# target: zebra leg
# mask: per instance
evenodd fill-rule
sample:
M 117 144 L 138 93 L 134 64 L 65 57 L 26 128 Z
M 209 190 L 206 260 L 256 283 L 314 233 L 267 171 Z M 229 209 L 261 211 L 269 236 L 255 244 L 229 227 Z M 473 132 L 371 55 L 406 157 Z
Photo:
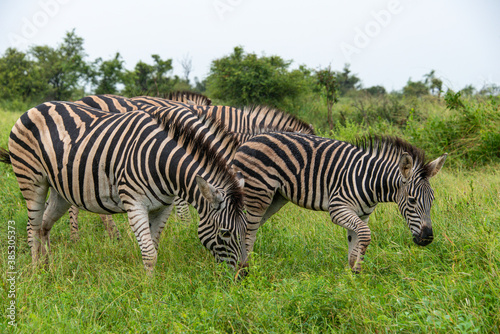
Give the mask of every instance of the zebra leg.
M 129 223 L 135 235 L 141 251 L 143 263 L 148 274 L 152 274 L 157 261 L 157 252 L 152 239 L 149 224 L 149 218 L 148 211 L 143 207 L 139 205 L 135 205 L 132 203 L 127 203 L 126 207 Z
M 32 261 L 33 265 L 37 264 L 40 258 L 41 251 L 41 239 L 42 241 L 41 232 L 43 221 L 43 217 L 46 205 L 46 199 L 49 187 L 45 184 L 20 184 L 23 196 L 25 198 L 28 212 L 27 235 L 28 243 L 31 249 Z
M 363 261 L 366 250 L 371 240 L 371 232 L 367 224 L 368 218 L 364 221 L 360 219 L 357 215 L 350 211 L 346 210 L 338 210 L 329 212 L 333 222 L 347 229 L 348 249 L 348 262 L 353 272 L 358 274 L 361 270 L 361 265 Z
M 50 233 L 51 229 L 56 221 L 60 218 L 67 212 L 71 205 L 63 198 L 53 189 L 51 189 L 48 202 L 46 203 L 48 204 L 43 215 L 43 220 L 41 228 L 39 235 L 41 236 L 41 256 L 46 256 L 46 260 L 48 260 L 48 256 L 47 256 L 50 252 Z
M 108 215 L 100 214 L 100 217 L 108 234 L 110 239 L 114 239 L 119 240 L 121 236 L 119 231 L 112 217 L 112 215 Z
M 159 240 L 163 229 L 170 215 L 174 205 L 170 205 L 149 213 L 149 222 L 150 230 L 153 242 L 156 250 L 158 250 Z
M 275 193 L 270 203 L 267 203 L 261 200 L 260 206 L 249 209 L 247 207 L 247 222 L 248 220 L 247 229 L 246 242 L 247 252 L 248 256 L 253 250 L 254 244 L 256 239 L 256 235 L 259 227 L 263 225 L 268 219 L 282 208 L 289 201 L 279 193 Z M 264 196 L 261 198 L 269 198 Z
M 189 206 L 188 203 L 181 198 L 177 196 L 174 200 L 174 204 L 176 208 L 176 213 L 180 220 L 185 223 L 188 224 L 192 221 L 192 218 L 189 210 Z
M 74 242 L 78 241 L 79 239 L 79 226 L 78 220 L 79 208 L 75 206 L 71 206 L 69 210 L 70 224 L 70 240 Z

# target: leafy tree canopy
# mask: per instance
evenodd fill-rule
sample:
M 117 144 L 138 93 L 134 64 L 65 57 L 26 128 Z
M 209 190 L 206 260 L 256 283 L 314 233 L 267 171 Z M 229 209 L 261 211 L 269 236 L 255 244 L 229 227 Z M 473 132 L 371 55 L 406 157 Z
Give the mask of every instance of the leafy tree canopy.
M 206 85 L 210 96 L 214 98 L 222 100 L 229 104 L 235 105 L 266 104 L 273 106 L 281 106 L 287 98 L 292 99 L 296 98 L 304 88 L 306 77 L 305 73 L 299 69 L 297 70 L 288 70 L 292 61 L 286 61 L 278 56 L 265 56 L 259 57 L 255 54 L 245 52 L 242 47 L 235 47 L 233 53 L 228 56 L 213 60 L 210 70 Z

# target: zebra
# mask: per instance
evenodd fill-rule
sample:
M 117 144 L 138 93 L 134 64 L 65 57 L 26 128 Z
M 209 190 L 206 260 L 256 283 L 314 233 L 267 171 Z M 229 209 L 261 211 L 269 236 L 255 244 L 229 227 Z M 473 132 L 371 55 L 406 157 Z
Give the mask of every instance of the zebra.
M 347 229 L 348 249 L 348 263 L 354 272 L 359 272 L 367 248 L 371 240 L 371 233 L 367 223 L 378 202 L 396 202 L 413 236 L 413 240 L 416 244 L 424 246 L 432 242 L 433 238 L 430 211 L 434 196 L 429 179 L 438 173 L 446 159 L 447 153 L 430 162 L 426 162 L 424 152 L 416 147 L 401 139 L 393 137 L 375 136 L 362 137 L 354 144 L 305 134 L 295 133 L 274 132 L 256 136 L 239 147 L 232 164 L 234 170 L 242 173 L 245 180 L 244 191 L 248 225 L 246 239 L 247 255 L 252 252 L 258 228 L 289 201 L 304 208 L 321 211 L 329 211 L 332 222 Z
M 105 111 L 123 113 L 141 109 L 141 104 L 121 96 L 108 94 L 102 95 L 93 95 L 87 96 L 74 102 Z M 167 94 L 167 98 L 172 101 L 196 103 L 202 105 L 210 105 L 211 101 L 208 97 L 197 93 L 181 91 L 178 91 Z M 70 239 L 76 242 L 79 238 L 78 217 L 79 211 L 77 206 L 72 206 L 69 210 L 70 224 Z M 191 213 L 190 215 L 188 204 L 177 196 L 174 201 L 174 206 L 176 209 L 176 213 L 180 220 L 186 223 L 191 222 Z M 115 223 L 110 215 L 101 214 L 100 217 L 110 238 L 113 239 L 120 239 L 120 233 Z
M 32 260 L 35 264 L 50 251 L 49 235 L 53 224 L 73 205 L 88 211 L 104 214 L 127 212 L 130 225 L 140 246 L 144 266 L 150 274 L 156 263 L 159 237 L 172 208 L 173 197 L 178 196 L 190 203 L 198 210 L 200 218 L 198 236 L 203 245 L 212 253 L 219 262 L 225 261 L 233 269 L 247 257 L 243 242 L 246 231 L 246 219 L 243 209 L 242 178 L 232 173 L 220 152 L 222 144 L 234 152 L 238 142 L 217 123 L 206 121 L 204 129 L 187 122 L 190 112 L 168 117 L 168 111 L 160 108 L 151 113 L 140 110 L 119 114 L 106 112 L 71 102 L 47 102 L 29 110 L 15 123 L 9 138 L 9 151 L 1 150 L 0 161 L 11 163 L 28 208 L 28 242 L 31 248 Z M 44 203 L 50 189 L 47 209 Z

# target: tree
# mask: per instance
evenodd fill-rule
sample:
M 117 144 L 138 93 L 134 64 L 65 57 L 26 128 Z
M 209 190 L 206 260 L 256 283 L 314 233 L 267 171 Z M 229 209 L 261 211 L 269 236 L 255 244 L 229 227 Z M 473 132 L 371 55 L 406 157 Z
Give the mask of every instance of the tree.
M 43 84 L 40 81 L 34 69 L 34 62 L 29 59 L 28 55 L 14 48 L 8 48 L 2 58 L 0 58 L 0 98 L 12 100 L 21 100 L 32 99 L 41 94 L 44 90 Z
M 432 69 L 431 72 L 423 76 L 425 78 L 424 82 L 429 88 L 431 93 L 438 96 L 439 97 L 441 96 L 443 83 L 441 79 L 437 78 L 436 78 L 434 69 L 433 71 Z
M 97 86 L 95 90 L 96 94 L 117 94 L 117 85 L 123 81 L 123 61 L 121 57 L 120 53 L 117 52 L 114 58 L 104 61 L 100 58 L 96 59 L 94 66 L 96 67 L 93 77 L 92 82 Z
M 191 73 L 192 67 L 192 61 L 191 56 L 190 58 L 188 54 L 183 57 L 184 58 L 180 61 L 184 76 L 184 80 L 189 84 L 189 74 Z
M 466 86 L 460 91 L 464 96 L 470 96 L 474 95 L 474 94 L 476 90 L 474 86 L 470 84 Z
M 419 81 L 411 81 L 411 79 L 409 79 L 406 86 L 403 89 L 403 94 L 406 96 L 412 96 L 419 97 L 430 94 L 429 93 L 429 89 L 427 85 L 423 82 Z
M 334 72 L 332 71 L 330 66 L 322 70 L 318 70 L 316 73 L 317 86 L 318 85 L 321 93 L 326 98 L 328 113 L 328 121 L 330 130 L 333 130 L 333 120 L 332 113 L 333 105 L 338 102 L 338 98 L 339 86 Z
M 235 47 L 233 53 L 228 56 L 213 61 L 207 79 L 207 88 L 210 96 L 214 98 L 222 100 L 231 105 L 265 104 L 277 107 L 284 104 L 285 99 L 294 99 L 300 94 L 305 85 L 304 77 L 304 73 L 299 70 L 290 71 L 289 67 L 292 62 L 283 60 L 280 56 L 265 56 L 259 57 L 255 54 L 251 53 L 245 53 L 242 47 Z
M 478 94 L 484 96 L 498 96 L 500 93 L 500 86 L 497 85 L 493 83 L 487 83 L 489 84 L 484 84 L 484 86 L 479 90 Z
M 77 36 L 74 30 L 67 33 L 62 44 L 57 49 L 47 46 L 35 46 L 30 49 L 29 53 L 34 59 L 36 64 L 34 69 L 38 74 L 43 82 L 48 85 L 47 98 L 53 98 L 57 100 L 65 100 L 70 99 L 77 88 L 81 87 L 83 81 L 89 80 L 89 67 L 84 59 L 86 56 L 83 46 L 83 38 Z
M 197 76 L 194 79 L 195 83 L 194 87 L 194 91 L 197 92 L 201 93 L 205 93 L 206 89 L 207 89 L 206 86 L 207 80 L 206 78 L 200 81 Z
M 350 66 L 349 64 L 345 64 L 343 69 L 342 72 L 336 72 L 336 78 L 339 88 L 339 92 L 340 96 L 344 96 L 351 90 L 355 90 L 360 88 L 360 86 L 361 80 L 355 75 L 351 75 L 351 72 L 349 68 Z
M 140 61 L 136 64 L 133 71 L 127 71 L 124 78 L 125 86 L 124 93 L 129 96 L 147 93 L 150 94 L 153 92 L 157 95 L 161 95 L 171 91 L 179 79 L 178 77 L 172 78 L 167 75 L 173 68 L 172 63 L 172 59 L 162 60 L 159 55 L 153 54 L 152 57 L 154 61 L 153 66 Z
M 365 90 L 367 93 L 373 96 L 382 96 L 387 94 L 385 87 L 378 85 L 377 86 L 373 86 L 366 89 Z

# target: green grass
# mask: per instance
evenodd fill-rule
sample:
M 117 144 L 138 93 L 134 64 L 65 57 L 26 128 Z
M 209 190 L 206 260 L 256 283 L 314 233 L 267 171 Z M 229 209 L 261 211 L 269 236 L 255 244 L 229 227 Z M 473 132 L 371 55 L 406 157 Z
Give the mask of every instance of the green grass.
M 259 230 L 249 277 L 240 282 L 233 281 L 234 273 L 223 265 L 218 265 L 197 239 L 196 224 L 186 225 L 171 218 L 163 234 L 154 278 L 147 277 L 143 268 L 139 248 L 123 214 L 114 216 L 122 235 L 122 241 L 110 241 L 97 215 L 84 212 L 80 214 L 81 240 L 77 243 L 70 242 L 67 214 L 55 225 L 51 233 L 52 252 L 48 268 L 33 268 L 26 240 L 26 208 L 10 166 L 0 165 L 2 188 L 0 195 L 0 271 L 7 273 L 7 222 L 14 219 L 17 239 L 16 270 L 17 333 L 123 333 L 167 332 L 190 333 L 297 333 L 301 332 L 378 333 L 500 333 L 500 165 L 494 165 L 471 171 L 445 168 L 432 181 L 436 199 L 432 211 L 435 241 L 426 247 L 416 246 L 395 204 L 380 204 L 371 217 L 372 241 L 367 252 L 362 273 L 354 276 L 347 266 L 347 246 L 345 230 L 331 223 L 327 213 L 308 211 L 288 204 Z M 21 113 L 0 112 L 0 146 L 6 147 L 8 132 Z M 0 288 L 0 308 L 5 315 L 10 299 L 7 295 L 10 285 L 3 273 Z M 5 316 L 0 320 L 0 333 L 14 332 Z

